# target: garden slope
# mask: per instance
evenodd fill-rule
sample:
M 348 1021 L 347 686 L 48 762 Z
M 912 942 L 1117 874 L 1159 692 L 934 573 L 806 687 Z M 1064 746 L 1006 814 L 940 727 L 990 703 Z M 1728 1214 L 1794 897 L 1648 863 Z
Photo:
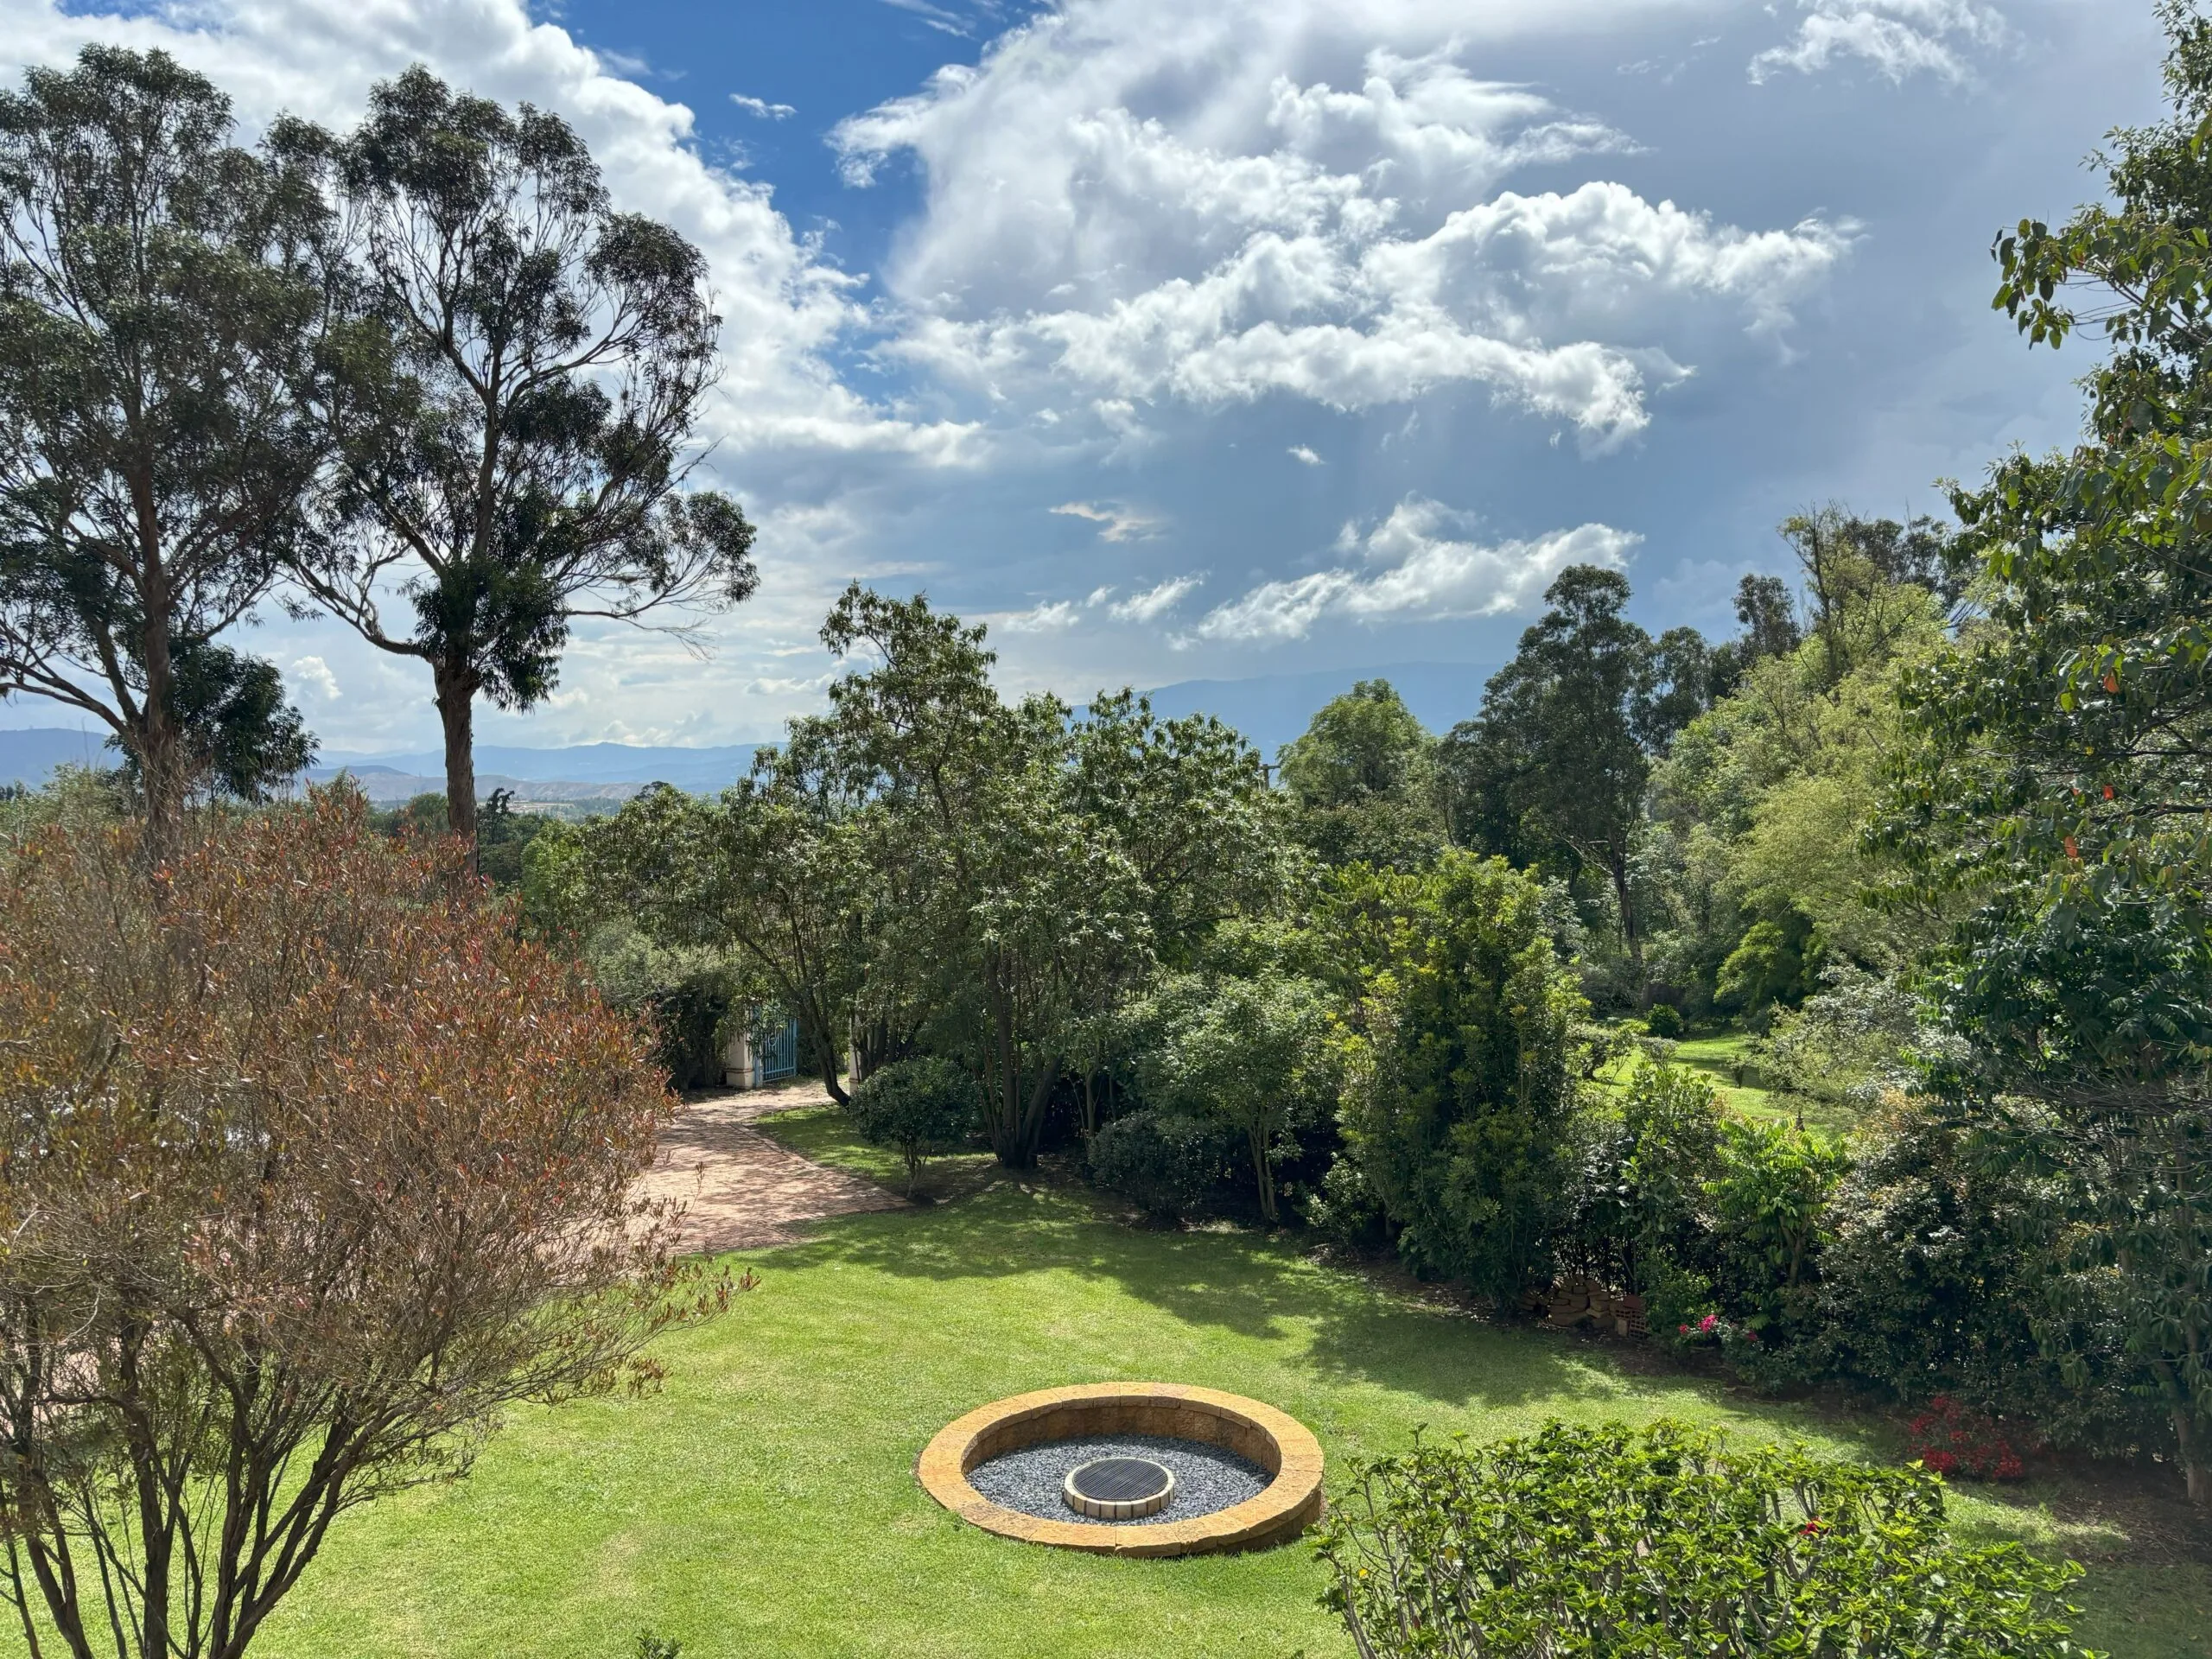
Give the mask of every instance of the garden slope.
M 763 1282 L 726 1318 L 663 1343 L 671 1379 L 658 1395 L 518 1414 L 463 1484 L 398 1497 L 349 1518 L 256 1650 L 271 1659 L 627 1659 L 641 1627 L 683 1642 L 685 1659 L 1342 1659 L 1350 1644 L 1314 1602 L 1322 1580 L 1307 1548 L 1165 1562 L 1122 1561 L 1027 1548 L 964 1527 L 927 1499 L 912 1475 L 918 1451 L 943 1423 L 980 1402 L 1029 1389 L 1112 1377 L 1162 1376 L 1269 1400 L 1313 1427 L 1332 1462 L 1402 1446 L 1416 1425 L 1485 1437 L 1530 1430 L 1547 1418 L 1676 1416 L 1771 1438 L 1799 1434 L 1840 1452 L 1895 1453 L 1875 1423 L 1746 1399 L 1709 1380 L 1647 1373 L 1647 1355 L 1540 1332 L 1507 1332 L 1245 1233 L 1137 1231 L 1100 1212 L 1084 1193 L 1002 1179 L 962 1202 L 830 1221 L 811 1242 L 749 1256 Z M 2094 1557 L 2127 1544 L 2107 1526 L 2058 1526 L 2026 1504 L 2001 1507 L 1962 1495 L 1961 1510 L 1976 1525 L 2092 1558 L 2082 1637 L 2120 1659 L 2172 1659 L 2199 1652 L 2212 1575 L 2202 1566 L 2101 1566 Z M 836 1117 L 823 1112 L 786 1121 L 810 1153 L 868 1167 L 878 1155 L 834 1143 Z

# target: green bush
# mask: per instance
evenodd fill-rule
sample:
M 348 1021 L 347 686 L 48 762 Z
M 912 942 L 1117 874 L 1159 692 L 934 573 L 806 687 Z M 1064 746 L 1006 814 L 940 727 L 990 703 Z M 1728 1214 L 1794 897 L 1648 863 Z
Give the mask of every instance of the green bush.
M 1343 878 L 1333 899 L 1344 959 L 1372 963 L 1340 1120 L 1346 1152 L 1391 1224 L 1400 1255 L 1421 1275 L 1462 1281 L 1504 1306 L 1550 1276 L 1554 1230 L 1563 1211 L 1578 1094 L 1571 1071 L 1576 1027 L 1587 1007 L 1551 944 L 1544 887 L 1503 861 L 1452 851 L 1421 875 L 1354 874 Z
M 1649 1036 L 1669 1040 L 1680 1039 L 1686 1025 L 1680 1010 L 1669 1003 L 1656 1003 L 1645 1014 L 1643 1023 Z
M 1745 1659 L 1753 1655 L 1797 1654 L 1828 1659 L 2054 1659 L 2082 1653 L 2069 1640 L 2062 1592 L 2082 1569 L 2039 1560 L 2014 1544 L 1967 1548 L 1950 1537 L 1940 1478 L 1920 1468 L 1880 1469 L 1824 1461 L 1801 1449 L 1733 1449 L 1713 1435 L 1662 1422 L 1645 1428 L 1548 1427 L 1536 1436 L 1470 1450 L 1426 1445 L 1354 1468 L 1318 1536 L 1319 1554 L 1335 1575 L 1325 1601 L 1343 1614 L 1363 1659 L 1545 1659 L 1631 1654 L 1641 1659 Z
M 1234 1152 L 1232 1135 L 1220 1123 L 1190 1116 L 1141 1110 L 1110 1122 L 1091 1140 L 1090 1154 L 1090 1177 L 1099 1185 L 1126 1198 L 1154 1219 L 1171 1220 L 1199 1211 L 1223 1178 Z
M 1780 1344 L 1808 1336 L 1816 1318 L 1815 1287 L 1834 1223 L 1829 1203 L 1838 1184 L 1852 1166 L 1848 1148 L 1786 1125 L 1731 1119 L 1723 1126 L 1718 1173 L 1704 1187 L 1711 1206 L 1713 1276 L 1720 1313 L 1751 1333 L 1753 1344 L 1773 1356 Z
M 848 1111 L 862 1137 L 874 1144 L 894 1147 L 904 1157 L 907 1171 L 906 1192 L 912 1196 L 925 1157 L 958 1150 L 978 1133 L 982 1106 L 982 1092 L 972 1076 L 957 1064 L 936 1056 L 899 1060 L 870 1073 L 853 1091 Z
M 655 1058 L 669 1071 L 672 1086 L 681 1090 L 720 1084 L 726 1071 L 724 1036 L 739 1001 L 736 977 L 722 953 L 706 948 L 667 948 L 657 944 L 625 922 L 601 925 L 585 941 L 583 954 L 599 988 L 611 1004 L 642 1016 L 653 1033 Z
M 1637 1065 L 1618 1101 L 1594 1093 L 1577 1123 L 1574 1177 L 1568 1188 L 1569 1209 L 1556 1247 L 1563 1265 L 1647 1296 L 1656 1313 L 1681 1273 L 1703 1265 L 1710 1251 L 1707 1185 L 1718 1175 L 1724 1116 L 1710 1081 L 1690 1069 L 1646 1061 Z M 1710 1296 L 1707 1280 L 1697 1300 Z

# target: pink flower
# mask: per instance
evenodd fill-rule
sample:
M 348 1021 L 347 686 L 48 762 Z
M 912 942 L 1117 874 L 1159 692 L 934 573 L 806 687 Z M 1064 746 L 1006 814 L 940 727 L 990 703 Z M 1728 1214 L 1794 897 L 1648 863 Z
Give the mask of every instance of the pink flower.
M 1700 1319 L 1698 1329 L 1701 1334 L 1711 1334 L 1714 1330 L 1718 1322 L 1717 1315 L 1709 1313 Z

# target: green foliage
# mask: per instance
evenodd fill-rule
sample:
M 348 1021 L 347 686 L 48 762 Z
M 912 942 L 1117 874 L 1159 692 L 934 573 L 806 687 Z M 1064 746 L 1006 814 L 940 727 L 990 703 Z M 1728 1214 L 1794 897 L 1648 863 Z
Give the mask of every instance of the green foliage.
M 705 1087 L 722 1082 L 730 1021 L 744 1005 L 743 988 L 722 952 L 702 947 L 664 948 L 626 924 L 601 925 L 584 943 L 583 957 L 601 994 L 615 1007 L 644 1015 L 654 1032 L 654 1058 L 669 1071 L 671 1085 L 680 1090 Z
M 1755 921 L 1721 965 L 1715 982 L 1714 998 L 1725 1008 L 1756 1014 L 1777 1001 L 1802 996 L 1811 978 L 1808 954 L 1817 950 L 1809 923 L 1794 911 L 1781 920 Z
M 2110 1274 L 2073 1283 L 2063 1272 L 2063 1191 L 2047 1159 L 2020 1156 L 1997 1121 L 1963 1118 L 1928 1100 L 1901 1100 L 1878 1112 L 1854 1138 L 1855 1162 L 1834 1196 L 1820 1264 L 1819 1331 L 1808 1368 L 1906 1402 L 1945 1396 L 2003 1422 L 2016 1438 L 2122 1455 L 2164 1439 L 2157 1397 L 2137 1385 Z
M 1679 1039 L 1684 1033 L 1685 1023 L 1680 1009 L 1670 1004 L 1658 1002 L 1646 1013 L 1643 1022 L 1647 1033 L 1652 1037 L 1669 1040 Z
M 497 790 L 481 808 L 477 823 L 477 861 L 479 873 L 501 892 L 524 888 L 531 846 L 549 829 L 568 830 L 559 821 L 541 814 L 516 812 L 511 791 Z M 382 831 L 398 837 L 442 836 L 451 833 L 446 797 L 442 792 L 428 792 L 415 796 L 397 808 L 372 814 L 372 820 Z M 525 912 L 539 924 L 543 937 L 551 938 L 573 930 L 582 918 L 570 917 L 568 926 L 555 927 L 530 910 L 526 895 Z
M 40 696 L 104 722 L 139 773 L 154 819 L 163 823 L 196 785 L 254 798 L 303 764 L 309 746 L 269 665 L 213 643 L 267 593 L 285 558 L 315 543 L 307 511 L 329 449 L 304 409 L 323 318 L 314 255 L 330 219 L 308 172 L 280 156 L 236 149 L 229 99 L 168 54 L 86 46 L 73 70 L 30 69 L 19 92 L 0 93 L 0 695 Z
M 787 744 L 756 756 L 754 773 L 714 803 L 657 789 L 583 833 L 576 898 L 592 913 L 628 918 L 669 949 L 728 946 L 799 1020 L 804 1049 L 836 1096 L 836 1054 L 854 1031 L 867 1066 L 918 1052 L 957 1060 L 984 1084 L 984 1129 L 1002 1162 L 1027 1168 L 1042 1144 L 1058 1085 L 1071 1069 L 1086 1081 L 1104 1065 L 1122 1015 L 1163 966 L 1195 965 L 1227 918 L 1275 902 L 1289 882 L 1278 804 L 1249 747 L 1213 719 L 1159 721 L 1141 698 L 1101 694 L 1082 721 L 1050 696 L 1007 704 L 992 686 L 984 631 L 931 610 L 925 599 L 890 600 L 854 585 L 822 629 L 825 646 L 864 665 L 832 685 L 829 714 L 792 722 Z
M 1454 728 L 1444 746 L 1444 762 L 1453 785 L 1453 833 L 1465 844 L 1598 884 L 1613 905 L 1612 922 L 1633 964 L 1633 995 L 1641 996 L 1644 931 L 1630 874 L 1653 749 L 1662 749 L 1676 728 L 1703 702 L 1705 671 L 1701 644 L 1694 670 L 1680 686 L 1669 683 L 1669 660 L 1623 612 L 1630 594 L 1625 576 L 1597 567 L 1574 566 L 1563 572 L 1545 593 L 1550 610 L 1522 636 L 1518 653 L 1488 684 L 1479 717 Z
M 1771 1086 L 1785 1094 L 1847 1105 L 1860 1112 L 1872 1108 L 1884 1094 L 1901 1091 L 1914 1084 L 1918 1063 L 1944 1044 L 1937 1033 L 1922 1029 L 1920 1001 L 1899 984 L 1845 964 L 1823 972 L 1824 989 L 1777 1018 L 1767 1037 L 1755 1046 L 1758 1061 Z
M 1737 1449 L 1708 1434 L 1663 1421 L 1641 1430 L 1550 1425 L 1536 1436 L 1471 1449 L 1429 1445 L 1357 1465 L 1318 1535 L 1319 1555 L 1335 1575 L 1326 1602 L 1343 1614 L 1361 1654 L 1377 1659 L 1634 1654 L 1667 1659 L 1798 1653 L 1834 1659 L 1996 1659 L 1997 1655 L 2050 1659 L 2084 1653 L 2070 1641 L 2063 1592 L 2082 1569 L 2039 1560 L 2015 1545 L 1965 1547 L 1950 1535 L 1940 1478 L 1919 1469 L 1885 1470 L 1827 1461 L 1801 1449 Z
M 1769 1345 L 1806 1330 L 1808 1294 L 1827 1235 L 1828 1198 L 1851 1163 L 1847 1149 L 1787 1125 L 1731 1119 L 1723 1123 L 1718 1169 L 1706 1185 L 1716 1255 L 1714 1279 L 1723 1307 Z
M 2061 1281 L 2083 1309 L 2111 1312 L 2143 1383 L 2163 1401 L 2191 1495 L 2212 1503 L 2212 841 L 2205 832 L 2205 758 L 2212 753 L 2212 346 L 2202 327 L 2212 282 L 2204 226 L 2212 217 L 2212 26 L 2194 4 L 2168 0 L 2167 118 L 2114 134 L 2105 163 L 2109 200 L 2083 207 L 2061 227 L 2025 219 L 1998 238 L 1998 303 L 2033 343 L 2063 343 L 2083 320 L 2075 290 L 2087 289 L 2109 353 L 2089 374 L 2087 431 L 2071 454 L 2008 457 L 1955 499 L 1968 550 L 1982 563 L 1986 617 L 1906 686 L 1916 743 L 1900 760 L 1883 832 L 1910 868 L 1901 894 L 1941 894 L 1966 912 L 1934 976 L 1945 1017 L 1967 1045 L 1942 1085 L 1961 1110 L 2017 1121 L 2013 1154 L 2052 1160 L 2058 1201 L 2048 1224 L 2068 1242 Z M 2062 1351 L 2078 1380 L 2089 1374 L 2070 1346 Z
M 1718 1172 L 1724 1116 L 1711 1085 L 1700 1074 L 1669 1064 L 1638 1061 L 1618 1100 L 1594 1096 L 1576 1125 L 1577 1166 L 1570 1218 L 1562 1228 L 1561 1249 L 1577 1271 L 1662 1300 L 1684 1265 L 1703 1260 L 1707 1240 L 1707 1185 Z
M 330 293 L 350 322 L 327 360 L 320 411 L 343 457 L 339 495 L 353 531 L 295 562 L 293 573 L 318 605 L 385 651 L 417 658 L 430 668 L 444 731 L 454 831 L 474 836 L 473 705 L 480 693 L 505 709 L 530 709 L 551 693 L 575 615 L 635 620 L 671 603 L 728 607 L 752 594 L 752 527 L 728 497 L 684 488 L 703 398 L 718 373 L 718 328 L 702 254 L 667 226 L 613 209 L 587 145 L 556 114 L 454 92 L 420 65 L 372 89 L 363 124 L 342 141 L 295 120 L 280 123 L 271 140 L 279 153 L 319 172 L 343 209 L 328 249 Z M 384 613 L 395 586 L 405 595 L 404 616 Z
M 1805 563 L 1814 637 L 1795 644 L 1788 630 L 1773 630 L 1773 649 L 1753 654 L 1732 691 L 1683 729 L 1652 772 L 1651 823 L 1638 849 L 1638 872 L 1652 921 L 1653 975 L 1697 1014 L 1716 1008 L 1758 1020 L 1818 989 L 1822 965 L 1843 962 L 1885 974 L 1902 969 L 1945 934 L 1950 912 L 1927 893 L 1870 905 L 1870 893 L 1900 866 L 1894 853 L 1869 850 L 1866 833 L 1879 814 L 1883 782 L 1907 741 L 1897 682 L 1942 648 L 1943 602 L 1921 580 L 1949 582 L 1951 544 L 1929 527 L 1912 528 L 1828 512 L 1784 527 Z
M 1274 1160 L 1297 1154 L 1297 1132 L 1313 1123 L 1334 1097 L 1336 1080 L 1330 1011 L 1326 995 L 1314 981 L 1267 970 L 1255 977 L 1177 976 L 1165 980 L 1131 1020 L 1144 1037 L 1137 1069 L 1144 1097 L 1166 1113 L 1214 1119 L 1243 1141 L 1255 1181 L 1262 1217 L 1272 1224 L 1278 1217 Z
M 1505 1302 L 1547 1274 L 1576 1096 L 1570 1071 L 1571 1032 L 1585 1005 L 1548 938 L 1541 885 L 1498 861 L 1452 851 L 1424 874 L 1347 874 L 1331 900 L 1340 961 L 1366 964 L 1367 974 L 1342 1122 L 1346 1153 L 1395 1230 L 1400 1254 L 1420 1272 L 1464 1281 Z
M 1233 1155 L 1234 1136 L 1224 1124 L 1209 1119 L 1140 1109 L 1108 1122 L 1090 1141 L 1089 1158 L 1092 1178 L 1099 1185 L 1131 1201 L 1150 1217 L 1166 1222 L 1201 1211 L 1227 1173 Z
M 895 1147 L 906 1161 L 907 1193 L 911 1198 L 925 1157 L 960 1150 L 979 1132 L 982 1103 L 982 1092 L 972 1076 L 953 1062 L 937 1057 L 919 1057 L 893 1062 L 870 1074 L 854 1089 L 847 1109 L 863 1138 L 872 1143 Z
M 1432 861 L 1446 839 L 1435 759 L 1436 743 L 1386 680 L 1361 681 L 1317 712 L 1305 734 L 1283 747 L 1278 760 L 1282 785 L 1297 806 L 1294 832 L 1323 863 L 1332 866 L 1363 863 L 1378 868 L 1419 868 Z
M 634 1659 L 680 1659 L 682 1643 L 677 1640 L 658 1637 L 650 1630 L 640 1630 L 635 1639 L 633 1648 Z

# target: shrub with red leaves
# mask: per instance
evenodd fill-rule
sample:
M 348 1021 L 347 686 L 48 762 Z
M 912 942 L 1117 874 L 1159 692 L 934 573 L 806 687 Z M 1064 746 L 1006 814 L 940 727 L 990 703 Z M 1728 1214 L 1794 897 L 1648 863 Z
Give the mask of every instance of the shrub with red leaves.
M 579 972 L 529 941 L 467 872 L 459 843 L 401 845 L 372 832 L 358 794 L 187 828 L 155 868 L 137 828 L 48 832 L 0 866 L 0 1437 L 1 1580 L 79 1655 L 110 1640 L 134 1653 L 236 1659 L 316 1554 L 334 1516 L 386 1491 L 461 1471 L 502 1407 L 611 1387 L 658 1328 L 726 1300 L 729 1281 L 670 1265 L 671 1214 L 632 1195 L 675 1103 L 635 1022 L 608 1009 Z
M 1908 1430 L 1913 1458 L 1936 1473 L 1993 1480 L 2018 1479 L 2025 1474 L 2024 1459 L 1993 1418 L 1963 1407 L 1946 1395 L 1932 1396 L 1926 1409 L 1913 1418 Z M 2029 1452 L 2037 1449 L 2031 1441 Z

